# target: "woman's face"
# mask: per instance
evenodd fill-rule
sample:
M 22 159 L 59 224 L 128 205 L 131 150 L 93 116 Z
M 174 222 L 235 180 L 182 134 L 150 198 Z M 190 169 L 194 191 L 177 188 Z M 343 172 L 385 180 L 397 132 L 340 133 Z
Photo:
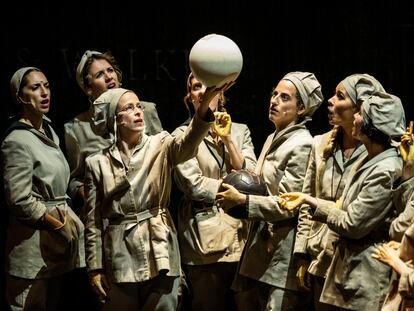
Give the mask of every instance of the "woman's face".
M 138 97 L 135 93 L 131 92 L 126 92 L 120 97 L 117 107 L 117 125 L 121 132 L 143 132 L 145 127 L 144 118 L 144 113 Z
M 49 83 L 45 75 L 41 72 L 33 71 L 26 75 L 25 79 L 26 85 L 21 89 L 19 99 L 23 104 L 24 109 L 29 113 L 33 113 L 37 115 L 41 115 L 45 114 L 49 111 L 51 94 L 50 87 Z
M 358 111 L 354 114 L 354 118 L 352 130 L 352 134 L 353 138 L 360 140 L 361 140 L 362 136 L 361 129 L 363 124 L 363 120 L 362 113 L 363 113 L 362 106 L 359 111 Z
M 100 96 L 103 93 L 109 89 L 116 88 L 120 87 L 119 79 L 115 70 L 107 60 L 103 59 L 95 59 L 90 65 L 87 77 L 88 77 L 87 94 L 89 96 L 94 100 Z
M 290 123 L 294 122 L 296 123 L 300 115 L 304 113 L 304 108 L 297 108 L 297 90 L 295 86 L 291 81 L 285 80 L 281 80 L 276 87 L 272 92 L 270 100 L 269 113 L 269 120 L 274 123 L 277 128 L 281 130 L 287 127 Z
M 206 86 L 204 85 L 194 77 L 192 77 L 190 81 L 190 97 L 195 110 L 197 110 L 202 100 L 202 97 L 206 90 Z M 209 104 L 209 108 L 213 111 L 216 111 L 218 107 L 218 103 L 220 95 L 219 94 L 211 100 Z
M 346 129 L 351 129 L 353 125 L 355 109 L 353 103 L 344 86 L 342 81 L 337 86 L 334 95 L 328 101 L 328 116 L 330 124 L 340 126 Z

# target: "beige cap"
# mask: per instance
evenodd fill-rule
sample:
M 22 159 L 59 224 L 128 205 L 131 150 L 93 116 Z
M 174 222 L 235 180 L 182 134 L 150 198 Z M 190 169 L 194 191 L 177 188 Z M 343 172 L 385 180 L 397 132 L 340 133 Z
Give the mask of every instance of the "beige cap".
M 97 51 L 87 50 L 83 55 L 77 67 L 76 74 L 76 80 L 78 84 L 85 93 L 86 93 L 86 90 L 83 78 L 83 71 L 86 63 L 89 58 L 93 55 L 101 55 L 102 53 Z
M 369 96 L 374 92 L 377 91 L 381 92 L 385 92 L 384 88 L 378 80 L 372 76 L 368 74 L 354 74 L 347 77 L 342 81 L 345 88 L 348 94 L 351 98 L 355 106 L 360 102 L 361 102 Z
M 282 80 L 289 80 L 294 84 L 297 89 L 302 100 L 305 106 L 305 111 L 304 116 L 311 116 L 322 103 L 323 101 L 323 95 L 321 90 L 321 86 L 316 77 L 313 73 L 307 72 L 290 72 L 283 77 Z
M 373 126 L 386 135 L 391 138 L 398 138 L 405 133 L 406 125 L 405 114 L 403 106 L 400 99 L 396 96 L 383 92 L 376 92 L 365 100 L 362 105 L 362 109 L 371 121 Z
M 10 89 L 12 98 L 15 103 L 17 103 L 19 95 L 18 94 L 20 90 L 21 86 L 21 83 L 24 76 L 29 70 L 37 71 L 41 72 L 41 70 L 35 67 L 23 67 L 19 69 L 13 74 L 13 75 L 10 81 Z
M 93 103 L 92 107 L 93 109 L 92 122 L 95 130 L 99 135 L 104 136 L 108 134 L 115 134 L 115 122 L 116 110 L 120 97 L 127 92 L 133 92 L 127 89 L 119 88 L 114 89 L 110 89 L 101 94 Z

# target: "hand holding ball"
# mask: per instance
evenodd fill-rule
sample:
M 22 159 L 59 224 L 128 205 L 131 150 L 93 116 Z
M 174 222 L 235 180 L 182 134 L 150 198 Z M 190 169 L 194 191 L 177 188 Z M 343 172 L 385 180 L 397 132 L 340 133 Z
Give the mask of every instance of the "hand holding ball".
M 227 37 L 216 34 L 210 34 L 197 41 L 192 48 L 189 55 L 189 62 L 190 68 L 196 79 L 203 83 L 205 86 L 218 88 L 228 83 L 234 82 L 240 74 L 243 63 L 243 58 L 240 50 L 236 43 Z
M 267 188 L 266 184 L 262 177 L 248 170 L 242 169 L 243 170 L 234 171 L 229 174 L 223 179 L 223 183 L 229 184 L 239 191 L 240 193 L 253 195 L 268 196 Z M 229 215 L 235 218 L 242 219 L 248 219 L 248 212 L 245 205 L 237 205 L 232 207 L 226 211 Z M 219 192 L 227 191 L 222 185 L 219 189 Z

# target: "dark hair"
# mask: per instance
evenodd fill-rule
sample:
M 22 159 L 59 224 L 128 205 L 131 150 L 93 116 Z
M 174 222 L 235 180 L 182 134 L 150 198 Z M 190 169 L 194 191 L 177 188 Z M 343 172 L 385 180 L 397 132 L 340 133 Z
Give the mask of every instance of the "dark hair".
M 361 133 L 362 133 L 368 137 L 369 137 L 369 139 L 375 143 L 379 144 L 385 148 L 389 148 L 390 146 L 390 141 L 389 137 L 374 126 L 370 117 L 363 110 L 363 123 L 361 127 Z
M 300 108 L 306 109 L 305 105 L 300 95 L 299 90 L 298 90 L 295 85 L 296 92 L 297 106 L 297 108 L 302 109 Z M 300 123 L 305 119 L 304 114 L 300 114 L 298 118 L 298 122 L 296 123 Z
M 102 54 L 92 54 L 87 60 L 83 68 L 82 75 L 82 79 L 84 83 L 85 86 L 89 86 L 89 82 L 88 75 L 89 69 L 94 60 L 106 60 L 114 69 L 117 75 L 119 83 L 120 82 L 122 81 L 122 72 L 119 67 L 119 65 L 115 58 L 111 53 L 111 52 L 108 51 Z

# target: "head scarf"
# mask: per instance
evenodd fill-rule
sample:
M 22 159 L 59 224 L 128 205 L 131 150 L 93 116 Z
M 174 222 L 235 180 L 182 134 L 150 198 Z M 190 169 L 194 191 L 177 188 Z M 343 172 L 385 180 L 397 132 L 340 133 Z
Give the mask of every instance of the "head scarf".
M 119 100 L 123 94 L 131 91 L 126 89 L 120 88 L 116 88 L 114 89 L 110 89 L 101 94 L 93 103 L 92 108 L 93 108 L 92 123 L 94 128 L 98 135 L 104 136 L 108 134 L 115 134 L 116 130 L 115 128 L 116 124 L 115 120 L 116 118 L 116 110 Z
M 373 92 L 377 91 L 381 92 L 385 92 L 384 88 L 378 80 L 372 76 L 367 74 L 354 74 L 347 77 L 342 81 L 345 88 L 352 101 L 355 106 L 371 95 Z
M 25 67 L 18 69 L 13 75 L 10 82 L 10 89 L 13 101 L 18 104 L 19 93 L 21 86 L 21 85 L 23 78 L 27 72 L 27 71 L 32 70 L 36 71 L 41 72 L 41 70 L 35 67 Z
M 302 115 L 310 117 L 322 103 L 323 101 L 323 95 L 321 90 L 321 86 L 313 73 L 307 72 L 290 72 L 283 77 L 282 80 L 288 80 L 292 82 L 295 86 L 298 91 L 303 103 L 305 107 L 305 113 Z
M 86 87 L 84 83 L 83 74 L 84 69 L 85 65 L 89 58 L 93 55 L 102 55 L 102 53 L 97 51 L 87 50 L 83 55 L 77 67 L 76 74 L 76 80 L 78 84 L 85 93 L 86 93 Z
M 405 133 L 406 125 L 405 114 L 403 106 L 400 99 L 396 96 L 383 92 L 375 92 L 363 102 L 362 107 L 363 111 L 369 119 L 373 126 L 386 135 L 391 138 L 399 138 Z

